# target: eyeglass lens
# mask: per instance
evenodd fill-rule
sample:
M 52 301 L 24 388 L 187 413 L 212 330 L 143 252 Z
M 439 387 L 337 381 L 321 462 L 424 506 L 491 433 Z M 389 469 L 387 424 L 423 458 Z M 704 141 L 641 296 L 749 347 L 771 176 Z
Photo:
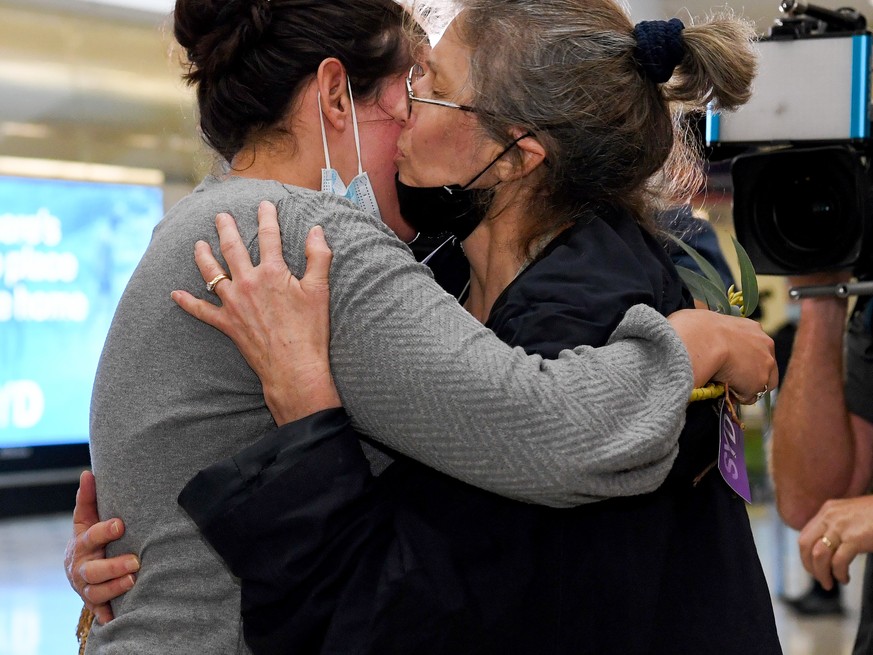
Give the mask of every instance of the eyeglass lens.
M 412 113 L 412 103 L 415 96 L 412 86 L 423 77 L 424 73 L 423 67 L 419 64 L 416 64 L 411 67 L 406 80 L 408 96 L 407 100 L 408 118 L 410 118 Z

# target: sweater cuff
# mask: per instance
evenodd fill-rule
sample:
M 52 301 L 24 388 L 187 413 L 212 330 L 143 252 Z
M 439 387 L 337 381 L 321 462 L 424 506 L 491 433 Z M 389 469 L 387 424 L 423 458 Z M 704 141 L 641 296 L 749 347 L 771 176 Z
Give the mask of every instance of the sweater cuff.
M 630 339 L 640 339 L 660 343 L 664 348 L 664 352 L 670 365 L 668 376 L 672 382 L 686 384 L 690 395 L 694 383 L 693 372 L 690 357 L 684 343 L 679 337 L 666 317 L 650 306 L 638 304 L 629 309 L 608 340 L 609 345 L 621 340 Z

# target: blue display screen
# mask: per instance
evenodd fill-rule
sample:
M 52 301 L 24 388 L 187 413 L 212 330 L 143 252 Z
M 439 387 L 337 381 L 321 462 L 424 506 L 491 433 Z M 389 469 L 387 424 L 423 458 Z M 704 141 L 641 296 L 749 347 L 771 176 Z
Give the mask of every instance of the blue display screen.
M 98 361 L 118 300 L 151 238 L 152 231 L 163 214 L 163 195 L 160 187 L 8 177 L 0 177 L 0 448 L 78 443 L 87 442 L 90 395 Z

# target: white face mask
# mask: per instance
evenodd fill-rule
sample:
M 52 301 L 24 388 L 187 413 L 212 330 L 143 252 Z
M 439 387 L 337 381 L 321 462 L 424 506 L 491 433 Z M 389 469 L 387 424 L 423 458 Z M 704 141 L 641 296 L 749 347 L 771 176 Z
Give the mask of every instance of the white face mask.
M 322 171 L 321 191 L 333 194 L 345 198 L 363 210 L 372 214 L 381 219 L 381 214 L 367 173 L 362 170 L 358 126 L 350 82 L 347 78 L 354 134 L 358 163 L 358 173 L 347 186 L 343 182 L 338 172 L 331 167 L 325 130 L 323 113 L 321 109 L 321 97 L 318 92 L 319 114 L 324 149 L 325 165 Z

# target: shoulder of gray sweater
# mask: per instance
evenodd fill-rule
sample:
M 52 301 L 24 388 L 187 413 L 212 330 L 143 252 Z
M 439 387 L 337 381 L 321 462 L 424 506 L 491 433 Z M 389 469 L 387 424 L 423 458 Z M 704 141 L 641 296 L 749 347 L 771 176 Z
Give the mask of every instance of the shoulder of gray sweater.
M 206 176 L 191 193 L 183 198 L 167 212 L 167 219 L 175 220 L 181 218 L 187 221 L 204 221 L 213 225 L 217 214 L 223 212 L 229 213 L 234 217 L 243 240 L 247 244 L 257 236 L 257 215 L 259 202 L 267 199 L 276 205 L 291 194 L 286 186 L 274 181 L 234 177 L 220 179 L 214 176 Z
M 376 216 L 361 210 L 343 198 L 331 194 L 293 187 L 286 187 L 290 193 L 278 203 L 278 214 L 285 258 L 292 270 L 299 267 L 305 268 L 305 241 L 310 229 L 319 224 L 324 230 L 325 237 L 335 256 L 331 272 L 332 287 L 348 284 L 370 267 L 379 268 L 390 256 L 394 267 L 416 263 L 410 249 Z
M 305 264 L 304 253 L 305 240 L 311 226 L 322 225 L 331 248 L 345 250 L 356 244 L 363 246 L 369 236 L 403 249 L 409 255 L 409 251 L 377 217 L 361 211 L 348 201 L 335 195 L 285 184 L 276 181 L 236 177 L 220 178 L 208 175 L 192 193 L 177 204 L 167 215 L 183 214 L 187 218 L 195 214 L 212 222 L 216 213 L 227 212 L 233 216 L 242 239 L 255 261 L 259 260 L 258 234 L 258 207 L 261 201 L 267 200 L 277 206 L 278 215 L 285 257 L 294 270 Z

